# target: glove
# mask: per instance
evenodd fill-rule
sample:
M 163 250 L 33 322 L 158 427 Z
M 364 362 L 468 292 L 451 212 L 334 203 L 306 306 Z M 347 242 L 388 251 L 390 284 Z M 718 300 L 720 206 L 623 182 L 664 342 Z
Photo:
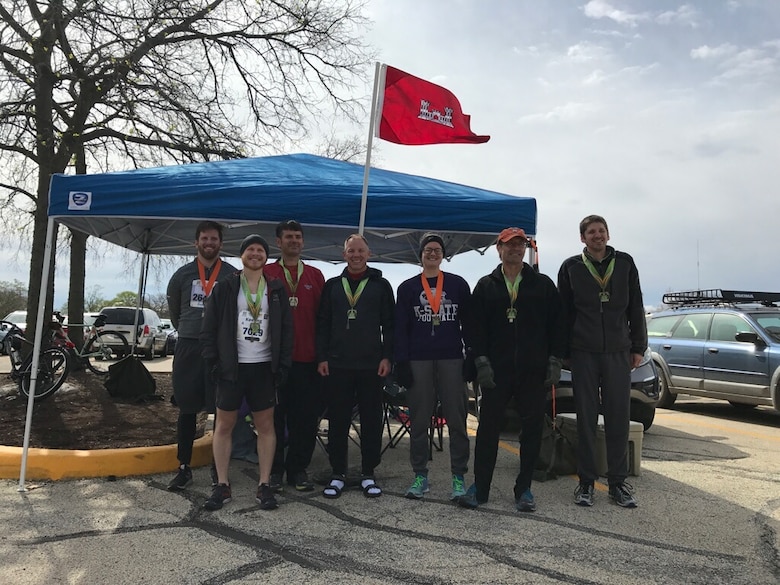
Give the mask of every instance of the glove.
M 544 384 L 545 387 L 550 387 L 557 384 L 560 380 L 561 376 L 562 360 L 555 356 L 550 356 L 548 362 L 546 377 Z
M 218 362 L 215 360 L 206 360 L 206 374 L 213 385 L 217 385 L 219 381 L 220 377 L 220 370 Z
M 277 390 L 280 389 L 286 385 L 288 378 L 288 368 L 280 366 L 279 370 L 274 374 L 274 383 Z
M 467 354 L 463 362 L 462 371 L 463 378 L 465 382 L 474 382 L 477 377 L 477 370 L 474 362 L 474 358 Z
M 413 374 L 409 361 L 404 361 L 400 362 L 396 362 L 394 368 L 395 378 L 398 385 L 404 388 L 409 389 L 413 384 Z
M 481 388 L 488 389 L 495 388 L 494 373 L 489 360 L 486 356 L 478 356 L 474 361 L 476 368 L 476 380 L 479 384 Z

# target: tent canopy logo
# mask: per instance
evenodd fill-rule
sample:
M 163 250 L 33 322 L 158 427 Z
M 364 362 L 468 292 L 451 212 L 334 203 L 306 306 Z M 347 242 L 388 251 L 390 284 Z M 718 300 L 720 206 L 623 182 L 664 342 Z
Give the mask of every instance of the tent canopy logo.
M 69 192 L 68 211 L 89 211 L 91 206 L 92 192 L 74 191 Z

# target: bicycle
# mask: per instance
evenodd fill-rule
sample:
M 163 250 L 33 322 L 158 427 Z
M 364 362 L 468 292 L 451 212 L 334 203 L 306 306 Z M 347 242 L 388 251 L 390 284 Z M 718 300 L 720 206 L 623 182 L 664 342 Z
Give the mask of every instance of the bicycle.
M 40 351 L 38 369 L 34 401 L 41 401 L 53 395 L 63 384 L 67 378 L 70 369 L 67 351 L 55 344 Z M 28 398 L 30 394 L 31 376 L 33 355 L 32 351 L 26 358 L 22 358 L 22 344 L 34 344 L 25 338 L 22 330 L 14 323 L 0 320 L 0 329 L 7 332 L 2 342 L 9 357 L 11 364 L 10 378 L 19 384 L 19 392 Z
M 71 356 L 85 364 L 94 373 L 101 376 L 108 374 L 109 361 L 113 358 L 119 359 L 130 354 L 130 346 L 124 334 L 118 331 L 102 329 L 106 320 L 106 315 L 100 314 L 88 328 L 85 335 L 88 339 L 83 345 L 81 349 L 77 349 L 74 343 L 70 339 L 62 326 L 64 318 L 58 311 L 54 313 L 59 322 L 57 328 L 53 322 L 52 326 L 55 330 L 54 337 L 56 343 L 67 347 Z

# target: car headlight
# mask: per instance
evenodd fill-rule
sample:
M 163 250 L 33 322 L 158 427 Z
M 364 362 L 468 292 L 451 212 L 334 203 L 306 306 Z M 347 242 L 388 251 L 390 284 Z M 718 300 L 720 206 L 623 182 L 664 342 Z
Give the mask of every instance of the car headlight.
M 641 366 L 646 364 L 651 361 L 652 357 L 651 351 L 649 347 L 647 347 L 643 355 L 642 360 L 639 365 L 638 367 L 642 367 Z

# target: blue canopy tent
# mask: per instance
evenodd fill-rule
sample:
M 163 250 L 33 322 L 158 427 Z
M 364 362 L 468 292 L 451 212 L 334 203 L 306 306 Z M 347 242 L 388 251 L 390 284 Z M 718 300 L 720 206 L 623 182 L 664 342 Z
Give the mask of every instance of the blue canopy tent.
M 248 233 L 261 233 L 272 245 L 277 222 L 294 218 L 306 227 L 305 257 L 313 260 L 340 261 L 344 238 L 358 229 L 364 166 L 306 154 L 296 154 L 161 167 L 90 175 L 54 175 L 50 184 L 49 216 L 57 222 L 135 251 L 151 254 L 192 254 L 195 225 L 206 218 L 226 224 L 224 253 L 236 255 L 241 241 Z M 498 232 L 509 224 L 523 228 L 529 234 L 536 234 L 536 202 L 534 198 L 518 197 L 429 178 L 373 168 L 370 173 L 364 235 L 368 241 L 375 261 L 416 263 L 419 238 L 426 230 L 443 233 L 449 255 L 475 250 L 482 252 L 493 243 Z
M 237 256 L 241 240 L 250 233 L 260 233 L 273 245 L 276 223 L 293 218 L 305 225 L 306 259 L 341 262 L 344 238 L 359 230 L 364 172 L 364 166 L 306 154 L 297 154 L 172 166 L 88 175 L 54 175 L 50 183 L 47 242 L 39 308 L 20 476 L 20 490 L 24 490 L 26 463 L 48 275 L 52 252 L 50 245 L 55 222 L 143 254 L 142 281 L 149 254 L 192 255 L 196 224 L 207 218 L 226 225 L 223 252 Z M 534 198 L 512 196 L 463 185 L 375 168 L 370 171 L 364 231 L 374 261 L 418 263 L 418 241 L 425 231 L 441 232 L 449 256 L 473 250 L 484 253 L 505 226 L 518 226 L 529 235 L 536 234 L 536 202 Z

